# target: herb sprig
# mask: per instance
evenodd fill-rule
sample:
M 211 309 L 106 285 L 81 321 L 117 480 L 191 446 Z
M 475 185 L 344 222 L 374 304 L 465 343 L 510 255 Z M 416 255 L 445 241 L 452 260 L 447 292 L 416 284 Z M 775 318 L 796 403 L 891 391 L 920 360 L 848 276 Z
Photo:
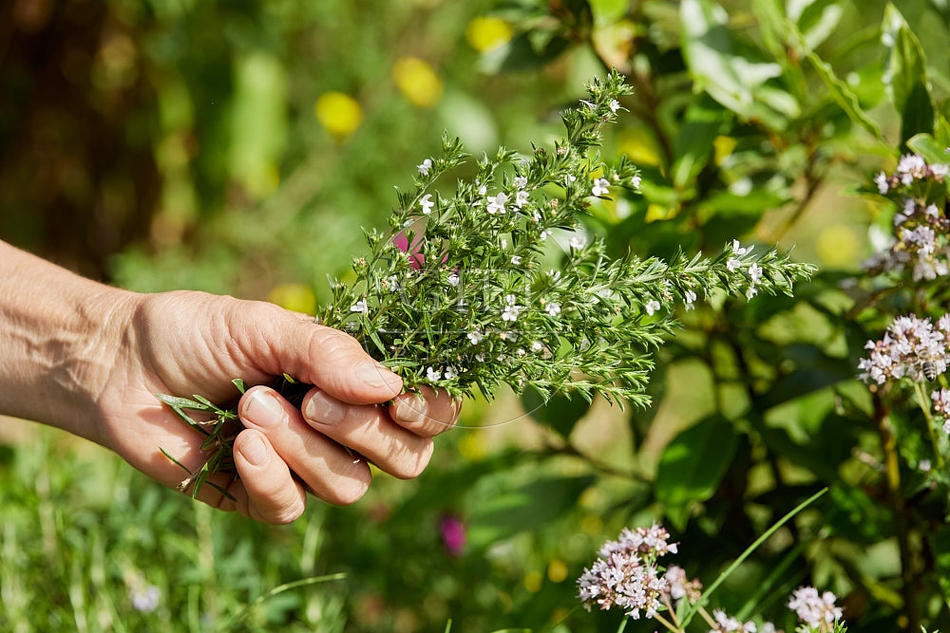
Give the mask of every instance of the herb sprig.
M 690 310 L 697 298 L 723 292 L 752 298 L 758 292 L 791 294 L 793 283 L 810 276 L 813 268 L 774 250 L 757 252 L 734 241 L 715 257 L 677 255 L 668 260 L 631 254 L 611 259 L 602 238 L 586 233 L 583 222 L 593 198 L 606 199 L 615 189 L 639 190 L 640 172 L 623 156 L 616 165 L 605 164 L 599 155 L 603 126 L 617 120 L 621 99 L 632 92 L 618 72 L 588 84 L 588 98 L 561 114 L 567 135 L 550 149 L 536 146 L 528 157 L 505 148 L 476 162 L 474 178 L 458 180 L 453 196 L 442 195 L 440 182 L 469 160 L 459 140 L 443 137 L 442 154 L 420 163 L 411 190 L 398 192 L 398 206 L 390 216 L 390 232 L 367 231 L 369 255 L 353 260 L 354 282 L 331 281 L 332 300 L 319 316 L 323 324 L 345 330 L 359 340 L 372 356 L 401 376 L 408 390 L 427 384 L 456 396 L 493 395 L 502 384 L 520 393 L 531 387 L 546 399 L 556 394 L 579 395 L 589 401 L 598 394 L 618 404 L 649 405 L 645 390 L 652 367 L 652 355 L 676 326 L 675 309 L 679 304 Z M 210 409 L 207 400 L 163 397 L 185 421 L 197 426 L 185 411 L 191 408 L 216 415 L 220 423 L 237 420 L 233 410 Z M 230 444 L 216 439 L 205 475 L 188 474 L 196 487 L 219 467 L 231 463 L 216 453 L 230 450 Z M 195 427 L 207 434 L 207 422 Z

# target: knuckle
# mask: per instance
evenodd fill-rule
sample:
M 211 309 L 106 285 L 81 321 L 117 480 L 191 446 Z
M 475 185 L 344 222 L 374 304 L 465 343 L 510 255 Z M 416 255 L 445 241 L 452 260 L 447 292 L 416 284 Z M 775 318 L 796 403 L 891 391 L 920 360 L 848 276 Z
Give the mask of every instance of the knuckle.
M 427 439 L 420 446 L 414 454 L 403 459 L 397 461 L 389 468 L 387 472 L 400 479 L 412 479 L 417 477 L 425 470 L 432 456 L 434 444 L 432 441 Z
M 303 515 L 305 508 L 305 501 L 298 500 L 287 507 L 280 509 L 269 518 L 268 522 L 278 525 L 286 525 L 292 523 L 298 519 Z
M 367 493 L 369 486 L 369 481 L 362 479 L 353 479 L 334 487 L 324 498 L 333 505 L 343 506 L 352 505 L 361 499 Z

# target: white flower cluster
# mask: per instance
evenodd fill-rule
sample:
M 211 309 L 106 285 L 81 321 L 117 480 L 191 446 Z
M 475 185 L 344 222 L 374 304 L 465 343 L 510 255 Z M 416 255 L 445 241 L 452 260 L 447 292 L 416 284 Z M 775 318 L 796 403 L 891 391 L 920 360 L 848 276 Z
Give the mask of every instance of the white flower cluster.
M 738 240 L 732 240 L 732 256 L 728 259 L 726 264 L 727 268 L 730 272 L 743 272 L 744 263 L 741 258 L 745 255 L 750 254 L 752 250 L 753 246 L 743 247 L 742 248 Z M 746 291 L 746 295 L 747 299 L 752 299 L 758 292 L 758 286 L 762 278 L 763 270 L 755 261 L 749 262 L 748 267 L 744 272 L 748 278 L 749 285 Z
M 943 417 L 944 419 L 942 430 L 950 435 L 950 389 L 942 388 L 931 393 L 931 399 L 934 412 Z
M 945 191 L 943 184 L 950 169 L 946 164 L 928 164 L 920 155 L 910 154 L 902 157 L 894 174 L 889 176 L 882 172 L 875 177 L 875 182 L 880 193 L 893 199 L 899 205 L 893 219 L 893 232 L 882 251 L 876 253 L 863 263 L 863 268 L 875 275 L 892 272 L 899 274 L 911 269 L 914 281 L 931 280 L 950 274 L 950 243 L 948 239 L 950 221 L 936 203 L 939 197 L 934 196 L 933 191 Z
M 834 629 L 834 625 L 842 616 L 842 609 L 835 606 L 836 597 L 831 591 L 825 591 L 821 595 L 815 587 L 803 586 L 794 591 L 788 605 L 789 609 L 795 612 L 799 620 L 810 628 L 810 633 L 831 633 Z
M 867 342 L 864 348 L 870 350 L 870 355 L 859 362 L 860 378 L 866 382 L 875 382 L 879 384 L 906 377 L 918 382 L 930 380 L 946 371 L 948 366 L 948 351 L 947 342 L 950 335 L 950 314 L 945 314 L 938 320 L 936 329 L 929 318 L 922 319 L 913 315 L 897 317 L 888 328 L 881 340 Z
M 713 616 L 716 625 L 715 628 L 710 630 L 709 633 L 757 633 L 757 628 L 754 622 L 751 621 L 743 623 L 735 617 L 727 615 L 726 612 L 720 609 L 713 610 Z
M 676 543 L 668 543 L 669 534 L 662 526 L 655 524 L 648 528 L 624 529 L 617 540 L 604 543 L 599 552 L 599 557 L 590 568 L 586 568 L 578 580 L 579 596 L 587 610 L 596 605 L 603 611 L 615 606 L 624 610 L 626 615 L 634 619 L 639 619 L 642 611 L 646 618 L 652 618 L 674 598 L 695 595 L 698 591 L 698 584 L 687 583 L 682 568 L 672 568 L 664 573 L 656 563 L 657 558 L 677 551 Z

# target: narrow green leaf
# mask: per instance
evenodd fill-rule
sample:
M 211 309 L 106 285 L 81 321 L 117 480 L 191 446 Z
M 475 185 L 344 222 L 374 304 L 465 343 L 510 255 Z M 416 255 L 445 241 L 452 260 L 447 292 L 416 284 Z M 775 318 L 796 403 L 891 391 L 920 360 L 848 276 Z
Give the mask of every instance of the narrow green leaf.
M 190 470 L 174 457 L 163 448 L 159 448 L 163 455 L 191 476 L 192 471 Z
M 713 584 L 705 590 L 699 600 L 692 604 L 689 610 L 683 619 L 682 627 L 684 631 L 697 611 L 708 603 L 709 599 L 722 583 L 763 543 L 783 525 L 823 495 L 828 492 L 828 488 L 823 488 L 797 506 L 773 525 L 757 539 L 724 571 L 720 575 Z
M 862 127 L 883 144 L 887 141 L 878 125 L 867 114 L 860 105 L 857 97 L 845 82 L 838 78 L 831 66 L 815 53 L 810 51 L 805 55 L 828 89 L 834 99 L 851 120 Z

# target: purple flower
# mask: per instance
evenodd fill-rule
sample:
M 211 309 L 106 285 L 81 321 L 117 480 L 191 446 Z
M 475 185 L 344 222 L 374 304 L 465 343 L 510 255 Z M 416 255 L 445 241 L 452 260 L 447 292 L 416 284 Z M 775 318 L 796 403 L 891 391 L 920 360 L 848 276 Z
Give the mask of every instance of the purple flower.
M 810 627 L 818 633 L 829 633 L 834 630 L 834 625 L 842 616 L 842 609 L 835 606 L 836 597 L 830 590 L 820 594 L 816 588 L 808 586 L 803 586 L 794 591 L 788 605 L 789 609 L 795 612 L 799 620 Z
M 653 618 L 661 609 L 665 608 L 664 597 L 671 593 L 670 579 L 661 572 L 656 563 L 657 558 L 670 552 L 676 553 L 676 543 L 668 543 L 669 533 L 661 526 L 655 524 L 649 528 L 624 529 L 617 540 L 605 543 L 599 551 L 599 557 L 591 567 L 585 569 L 578 581 L 579 596 L 588 611 L 594 605 L 605 611 L 615 606 L 624 610 L 627 616 L 637 619 L 641 618 L 641 610 L 646 618 Z
M 462 519 L 456 515 L 450 514 L 446 514 L 441 518 L 439 527 L 442 540 L 443 546 L 448 555 L 455 557 L 461 556 L 464 550 L 466 539 L 466 526 Z

